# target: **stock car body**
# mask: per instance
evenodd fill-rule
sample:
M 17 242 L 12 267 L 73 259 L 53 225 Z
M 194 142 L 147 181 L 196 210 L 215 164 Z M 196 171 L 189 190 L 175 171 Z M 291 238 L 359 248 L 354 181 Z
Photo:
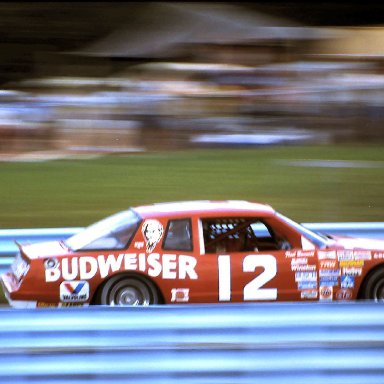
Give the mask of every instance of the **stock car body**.
M 148 305 L 153 304 L 305 301 L 341 301 L 361 299 L 382 300 L 384 296 L 384 241 L 330 236 L 315 233 L 277 212 L 271 206 L 245 201 L 192 201 L 188 202 L 163 203 L 137 207 L 117 213 L 90 226 L 64 241 L 52 241 L 19 246 L 20 250 L 8 272 L 0 277 L 6 297 L 12 306 L 19 307 L 73 306 L 94 304 L 107 305 Z

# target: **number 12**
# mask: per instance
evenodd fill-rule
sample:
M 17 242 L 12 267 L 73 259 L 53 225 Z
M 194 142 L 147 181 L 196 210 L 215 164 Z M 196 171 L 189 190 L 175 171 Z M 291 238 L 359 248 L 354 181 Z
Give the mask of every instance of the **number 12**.
M 244 301 L 259 300 L 277 300 L 277 288 L 261 288 L 269 281 L 277 275 L 277 264 L 275 256 L 268 255 L 249 255 L 244 258 L 243 263 L 243 272 L 254 272 L 257 267 L 263 267 L 264 271 L 244 286 L 243 297 Z M 231 263 L 229 255 L 219 255 L 218 260 L 219 290 L 219 301 L 231 301 Z

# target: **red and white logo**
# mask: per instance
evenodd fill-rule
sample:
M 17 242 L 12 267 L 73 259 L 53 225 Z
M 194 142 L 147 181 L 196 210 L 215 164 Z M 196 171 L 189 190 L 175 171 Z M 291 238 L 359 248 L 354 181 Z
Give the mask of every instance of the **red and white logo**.
M 89 300 L 89 283 L 85 281 L 63 281 L 60 286 L 60 300 L 63 302 L 83 302 Z

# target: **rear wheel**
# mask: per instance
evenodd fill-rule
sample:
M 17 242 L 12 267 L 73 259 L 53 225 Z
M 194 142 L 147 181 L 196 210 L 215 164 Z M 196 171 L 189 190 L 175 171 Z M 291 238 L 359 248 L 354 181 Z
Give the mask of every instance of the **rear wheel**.
M 159 303 L 159 296 L 156 288 L 153 283 L 146 279 L 139 276 L 118 275 L 111 278 L 103 285 L 96 300 L 97 304 L 115 306 L 146 306 Z
M 359 297 L 362 299 L 366 299 L 378 301 L 384 301 L 384 267 L 379 267 L 368 274 L 368 275 L 365 279 L 361 289 Z

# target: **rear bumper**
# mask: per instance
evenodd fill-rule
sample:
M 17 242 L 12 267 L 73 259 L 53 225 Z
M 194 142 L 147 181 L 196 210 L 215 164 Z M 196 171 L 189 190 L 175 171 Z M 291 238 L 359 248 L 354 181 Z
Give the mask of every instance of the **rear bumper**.
M 6 299 L 11 306 L 15 308 L 34 308 L 38 305 L 36 301 L 21 300 L 16 300 L 13 298 L 14 294 L 18 290 L 19 286 L 15 281 L 13 276 L 11 273 L 7 273 L 0 276 L 1 285 L 3 289 L 4 295 Z

